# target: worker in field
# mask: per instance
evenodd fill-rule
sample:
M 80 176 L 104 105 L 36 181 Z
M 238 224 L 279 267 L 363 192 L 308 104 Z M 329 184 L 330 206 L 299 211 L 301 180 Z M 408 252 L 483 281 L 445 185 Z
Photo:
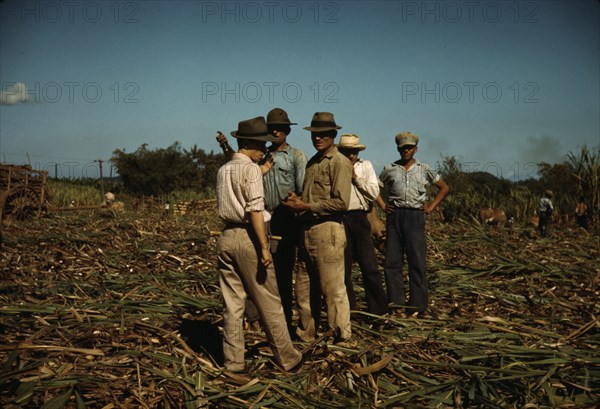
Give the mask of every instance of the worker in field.
M 395 142 L 401 159 L 384 167 L 379 177 L 381 183 L 389 189 L 388 202 L 386 206 L 387 220 L 386 225 L 387 235 L 384 270 L 388 299 L 391 305 L 405 309 L 405 313 L 421 315 L 428 309 L 429 295 L 426 267 L 426 253 L 425 216 L 432 213 L 449 192 L 448 186 L 431 166 L 414 159 L 418 149 L 419 137 L 412 132 L 403 132 L 396 135 Z M 408 304 L 406 299 L 403 276 L 404 255 L 408 264 L 409 293 Z M 431 183 L 439 190 L 431 202 L 427 202 L 426 187 Z
M 348 211 L 343 215 L 343 222 L 346 233 L 347 244 L 344 252 L 345 276 L 345 283 L 351 310 L 357 310 L 357 304 L 351 275 L 353 261 L 357 261 L 361 270 L 367 306 L 367 311 L 373 314 L 382 315 L 389 312 L 374 243 L 371 234 L 371 226 L 367 216 L 379 196 L 380 189 L 376 173 L 370 161 L 359 158 L 359 153 L 367 147 L 360 143 L 359 135 L 354 134 L 342 134 L 337 147 L 340 152 L 349 159 L 353 167 L 351 193 Z
M 547 236 L 549 232 L 549 225 L 551 224 L 554 208 L 552 200 L 553 194 L 552 190 L 545 190 L 540 200 L 538 207 L 538 217 L 539 215 L 538 227 L 537 229 L 539 234 L 543 237 Z
M 280 204 L 288 197 L 290 191 L 301 196 L 307 159 L 303 151 L 290 145 L 287 140 L 288 136 L 291 132 L 291 126 L 297 124 L 290 121 L 287 112 L 280 108 L 274 108 L 267 114 L 267 125 L 269 132 L 274 138 L 267 150 L 266 159 L 261 161 L 265 199 L 265 208 L 271 215 L 271 221 L 267 224 L 269 235 L 274 238 L 271 242 L 271 251 L 273 255 L 273 262 L 276 273 L 279 291 L 283 306 L 289 331 L 293 338 L 295 333 L 292 320 L 293 292 L 293 273 L 297 256 L 297 246 L 300 239 L 300 227 L 295 213 L 289 208 Z M 247 313 L 252 326 L 256 326 L 258 316 L 250 304 Z M 216 138 L 222 147 L 228 147 L 227 138 L 222 133 Z M 232 150 L 225 148 L 224 151 L 227 155 Z
M 231 371 L 239 372 L 245 370 L 243 323 L 246 301 L 248 297 L 252 299 L 263 324 L 265 333 L 276 361 L 286 372 L 302 364 L 302 354 L 294 348 L 287 326 L 283 309 L 279 295 L 265 223 L 270 216 L 265 210 L 265 200 L 262 173 L 258 163 L 266 151 L 266 142 L 276 140 L 269 132 L 264 116 L 251 119 L 239 122 L 237 130 L 230 133 L 238 142 L 238 151 L 232 155 L 231 159 L 220 168 L 217 175 L 217 192 L 218 214 L 225 223 L 225 227 L 218 240 L 218 267 L 220 275 L 220 286 L 224 303 L 223 346 L 225 368 Z

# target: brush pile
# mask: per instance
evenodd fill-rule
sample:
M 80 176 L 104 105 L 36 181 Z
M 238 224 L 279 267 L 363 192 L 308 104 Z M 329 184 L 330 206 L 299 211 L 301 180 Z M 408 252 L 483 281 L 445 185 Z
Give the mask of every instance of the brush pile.
M 446 225 L 432 220 L 428 227 L 431 309 L 427 317 L 417 318 L 394 315 L 380 317 L 357 311 L 352 316 L 356 347 L 333 346 L 327 337 L 315 345 L 298 343 L 298 349 L 311 348 L 312 356 L 298 373 L 286 374 L 274 365 L 263 333 L 247 330 L 248 371 L 241 374 L 229 374 L 221 368 L 220 334 L 221 310 L 214 232 L 222 229 L 213 207 L 179 216 L 158 211 L 114 213 L 108 209 L 53 214 L 38 220 L 4 223 L 0 255 L 0 405 L 4 408 L 201 408 L 218 407 L 261 408 L 437 407 L 490 408 L 592 407 L 600 401 L 600 310 L 599 306 L 600 238 L 580 231 L 556 227 L 550 238 L 531 238 L 517 230 L 497 230 L 464 221 Z M 358 301 L 363 301 L 359 269 L 355 269 Z

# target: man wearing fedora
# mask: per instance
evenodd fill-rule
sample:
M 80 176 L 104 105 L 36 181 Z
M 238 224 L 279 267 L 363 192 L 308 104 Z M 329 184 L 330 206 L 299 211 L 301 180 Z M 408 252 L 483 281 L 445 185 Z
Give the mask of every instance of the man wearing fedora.
M 264 116 L 239 122 L 237 131 L 232 131 L 231 135 L 238 140 L 238 152 L 233 154 L 233 158 L 220 168 L 217 175 L 218 214 L 225 223 L 225 227 L 218 241 L 218 266 L 220 274 L 220 286 L 224 304 L 223 347 L 225 368 L 231 371 L 241 371 L 245 369 L 244 352 L 243 320 L 246 298 L 250 297 L 256 305 L 275 359 L 282 368 L 287 371 L 300 365 L 302 361 L 302 354 L 294 348 L 287 327 L 283 309 L 279 296 L 270 247 L 266 232 L 265 222 L 269 215 L 264 209 L 265 200 L 261 170 L 257 163 L 266 151 L 266 142 L 275 140 L 269 133 Z
M 306 155 L 299 149 L 292 147 L 286 140 L 291 131 L 291 125 L 298 125 L 291 122 L 286 111 L 280 108 L 274 108 L 267 114 L 267 125 L 269 133 L 275 137 L 268 149 L 271 160 L 265 162 L 261 168 L 263 172 L 263 181 L 265 197 L 265 208 L 272 216 L 268 227 L 270 235 L 278 240 L 271 240 L 271 250 L 280 294 L 290 334 L 294 333 L 292 326 L 293 284 L 293 273 L 296 261 L 297 245 L 300 238 L 300 227 L 295 214 L 289 207 L 282 206 L 281 202 L 287 198 L 289 191 L 301 195 L 307 159 Z M 231 150 L 224 135 L 219 133 L 217 140 L 227 156 L 231 157 Z M 247 306 L 248 319 L 253 323 L 257 323 L 258 315 L 250 301 Z
M 371 232 L 371 227 L 367 216 L 379 196 L 380 189 L 376 173 L 370 161 L 359 158 L 359 152 L 366 148 L 365 144 L 360 144 L 359 136 L 355 134 L 342 134 L 337 147 L 340 152 L 349 159 L 353 167 L 351 194 L 348 212 L 343 215 L 343 222 L 346 233 L 347 243 L 344 256 L 345 260 L 345 283 L 351 310 L 357 310 L 356 298 L 351 277 L 353 260 L 357 261 L 361 270 L 365 292 L 365 297 L 367 304 L 367 311 L 373 314 L 382 315 L 388 312 L 387 302 Z
M 430 214 L 449 192 L 448 186 L 428 164 L 417 161 L 414 157 L 419 139 L 416 134 L 409 132 L 396 134 L 395 141 L 401 159 L 385 166 L 378 179 L 389 189 L 388 203 L 386 207 L 387 218 L 386 223 L 387 234 L 384 271 L 389 303 L 407 309 L 410 314 L 423 314 L 428 306 L 428 282 L 426 274 L 426 250 L 425 215 Z M 407 306 L 403 278 L 403 264 L 404 254 L 406 254 L 409 282 L 409 302 Z M 427 204 L 426 186 L 430 184 L 436 185 L 438 191 L 433 200 Z
M 348 159 L 340 153 L 334 143 L 337 132 L 341 127 L 336 124 L 332 113 L 326 112 L 316 112 L 313 117 L 310 126 L 303 129 L 310 131 L 313 145 L 317 152 L 307 163 L 302 196 L 291 193 L 284 204 L 298 213 L 303 227 L 303 245 L 299 254 L 307 268 L 298 272 L 296 280 L 296 295 L 298 303 L 299 319 L 297 334 L 302 340 L 312 340 L 316 338 L 321 306 L 321 294 L 325 297 L 329 329 L 335 334 L 336 342 L 346 342 L 351 336 L 350 312 L 348 299 L 344 283 L 344 249 L 347 242 L 341 216 L 348 210 L 352 180 L 352 167 Z
M 282 201 L 286 200 L 290 192 L 301 195 L 302 191 L 307 161 L 306 155 L 299 149 L 292 147 L 286 140 L 291 131 L 291 125 L 298 125 L 291 122 L 286 111 L 280 108 L 274 108 L 267 114 L 267 124 L 269 133 L 275 137 L 268 149 L 273 159 L 270 169 L 264 176 L 265 207 L 272 215 L 269 225 L 270 234 L 279 240 L 271 240 L 271 248 L 277 279 L 279 291 L 290 333 L 293 334 L 292 319 L 293 289 L 293 273 L 296 261 L 297 246 L 299 242 L 301 231 L 295 212 L 288 207 L 282 205 Z

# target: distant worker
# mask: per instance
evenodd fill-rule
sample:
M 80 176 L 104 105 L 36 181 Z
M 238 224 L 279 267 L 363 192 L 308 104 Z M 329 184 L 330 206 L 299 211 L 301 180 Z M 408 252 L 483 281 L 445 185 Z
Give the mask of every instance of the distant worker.
M 553 192 L 550 190 L 545 190 L 539 203 L 538 210 L 539 221 L 538 224 L 538 232 L 542 237 L 546 237 L 549 232 L 549 226 L 552 220 L 552 216 L 554 209 L 553 203 L 551 199 L 553 196 Z
M 575 211 L 576 221 L 579 227 L 581 227 L 587 230 L 588 228 L 588 206 L 585 201 L 585 197 L 581 196 L 576 206 Z

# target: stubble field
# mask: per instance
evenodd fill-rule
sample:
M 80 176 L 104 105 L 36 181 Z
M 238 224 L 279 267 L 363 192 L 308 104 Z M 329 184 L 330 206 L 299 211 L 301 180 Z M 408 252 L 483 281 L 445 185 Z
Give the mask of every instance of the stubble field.
M 216 264 L 214 232 L 222 227 L 211 204 L 185 216 L 166 215 L 156 206 L 118 214 L 108 210 L 53 213 L 41 219 L 24 222 L 3 221 L 0 255 L 0 407 L 9 408 L 142 408 L 265 407 L 278 408 L 431 407 L 532 408 L 559 407 L 594 407 L 600 400 L 600 348 L 599 317 L 600 245 L 598 236 L 556 225 L 551 238 L 529 238 L 523 229 L 501 230 L 485 228 L 471 222 L 444 223 L 428 221 L 428 259 L 432 302 L 430 314 L 421 319 L 391 315 L 382 318 L 358 311 L 352 313 L 353 332 L 359 341 L 355 349 L 332 346 L 327 338 L 314 345 L 298 343 L 298 349 L 311 349 L 312 355 L 299 373 L 285 374 L 274 365 L 262 332 L 247 332 L 248 371 L 237 375 L 221 370 L 221 305 Z M 364 307 L 359 270 L 354 270 L 360 306 Z

